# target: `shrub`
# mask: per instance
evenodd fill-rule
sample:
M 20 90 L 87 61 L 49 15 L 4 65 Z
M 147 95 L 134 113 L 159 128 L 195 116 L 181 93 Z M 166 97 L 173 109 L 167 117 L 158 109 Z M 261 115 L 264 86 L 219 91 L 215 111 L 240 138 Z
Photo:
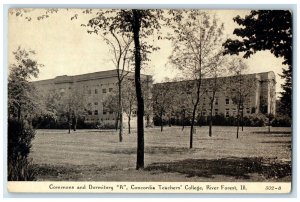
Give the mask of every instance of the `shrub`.
M 268 121 L 267 117 L 263 114 L 253 114 L 243 117 L 243 125 L 245 126 L 260 127 L 265 126 Z
M 291 127 L 292 121 L 290 117 L 286 116 L 276 116 L 273 120 L 271 124 L 273 128 L 274 127 Z
M 8 122 L 8 180 L 12 181 L 16 181 L 33 180 L 34 178 L 34 172 L 30 163 L 27 159 L 30 151 L 31 146 L 31 142 L 35 135 L 35 130 L 27 123 L 23 120 L 19 121 L 14 119 L 9 119 Z

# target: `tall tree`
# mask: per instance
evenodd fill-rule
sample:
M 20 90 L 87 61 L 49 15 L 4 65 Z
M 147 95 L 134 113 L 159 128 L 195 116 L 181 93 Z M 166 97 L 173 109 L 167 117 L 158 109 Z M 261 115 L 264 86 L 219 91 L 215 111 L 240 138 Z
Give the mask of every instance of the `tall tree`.
M 135 80 L 135 84 L 137 104 L 137 158 L 136 169 L 144 168 L 144 99 L 142 91 L 141 78 L 141 70 L 143 62 L 147 62 L 147 54 L 156 49 L 157 48 L 149 44 L 147 41 L 148 36 L 153 36 L 154 32 L 159 30 L 161 26 L 158 19 L 161 19 L 162 10 L 151 10 L 129 9 L 110 9 L 97 12 L 97 16 L 96 18 L 99 23 L 101 27 L 100 28 L 106 29 L 112 26 L 118 28 L 122 32 L 130 34 L 133 39 L 134 45 L 134 62 Z
M 36 60 L 34 59 L 35 51 L 30 50 L 26 50 L 20 47 L 18 47 L 16 51 L 13 52 L 14 58 L 14 62 L 9 66 L 8 89 L 8 106 L 9 114 L 8 112 L 10 118 L 17 118 L 19 121 L 26 116 L 26 117 L 37 112 L 35 112 L 38 105 L 36 97 L 35 88 L 29 81 L 32 77 L 37 77 L 39 72 L 39 68 L 43 66 L 42 64 L 38 64 Z
M 116 68 L 117 73 L 118 85 L 118 119 L 120 123 L 119 128 L 119 141 L 122 142 L 123 138 L 123 116 L 122 93 L 122 85 L 124 78 L 128 75 L 133 58 L 132 55 L 132 48 L 131 48 L 133 40 L 130 33 L 123 31 L 121 27 L 116 26 L 116 24 L 110 24 L 106 26 L 103 26 L 101 19 L 103 19 L 104 15 L 99 16 L 94 18 L 90 20 L 87 26 L 92 28 L 92 30 L 89 30 L 88 33 L 95 33 L 101 36 L 109 47 L 112 54 L 112 61 Z
M 283 69 L 282 77 L 286 82 L 282 85 L 283 91 L 281 94 L 281 100 L 283 108 L 281 111 L 291 117 L 292 112 L 291 109 L 292 103 L 291 99 L 292 93 L 292 13 L 288 10 L 252 10 L 249 15 L 247 15 L 243 18 L 237 15 L 233 20 L 242 27 L 236 28 L 233 33 L 243 39 L 229 39 L 223 44 L 226 50 L 225 54 L 238 54 L 242 52 L 245 58 L 249 58 L 250 56 L 258 51 L 270 50 L 276 57 L 283 57 L 283 65 L 288 65 L 287 69 Z
M 31 50 L 27 50 L 19 47 L 16 51 L 13 51 L 14 60 L 12 62 L 9 66 L 8 89 L 8 180 L 18 181 L 19 180 L 33 180 L 34 174 L 30 168 L 28 157 L 31 147 L 31 142 L 35 135 L 35 131 L 31 126 L 30 122 L 31 122 L 32 115 L 36 114 L 39 108 L 37 95 L 34 86 L 28 81 L 33 77 L 37 77 L 39 72 L 39 68 L 44 66 L 36 62 L 38 61 L 34 58 L 35 52 Z
M 182 19 L 175 24 L 172 28 L 174 29 L 173 43 L 173 51 L 170 59 L 174 66 L 183 71 L 184 74 L 193 80 L 190 87 L 193 91 L 194 99 L 192 99 L 193 107 L 190 135 L 190 148 L 193 148 L 193 135 L 195 119 L 201 95 L 202 80 L 216 63 L 221 60 L 223 52 L 222 46 L 223 24 L 218 23 L 218 21 L 215 16 L 212 16 L 206 12 L 195 10 L 187 10 L 184 15 L 181 15 Z
M 210 138 L 212 135 L 213 115 L 213 110 L 216 103 L 218 103 L 218 99 L 216 96 L 218 92 L 222 91 L 223 87 L 222 89 L 224 83 L 222 78 L 219 77 L 224 76 L 226 75 L 227 70 L 224 66 L 225 61 L 225 57 L 223 57 L 214 64 L 212 66 L 208 76 L 211 77 L 206 80 L 206 86 L 205 93 L 209 100 L 209 107 L 210 105 L 209 114 L 210 118 L 209 119 L 209 134 Z
M 87 108 L 87 101 L 84 94 L 82 89 L 76 86 L 76 83 L 75 86 L 63 90 L 65 91 L 61 92 L 60 91 L 61 95 L 59 102 L 58 110 L 59 116 L 64 116 L 68 124 L 68 131 L 69 135 L 72 127 L 73 125 L 73 130 L 76 131 L 77 127 L 77 123 L 79 116 L 84 116 L 86 112 Z
M 161 133 L 163 130 L 163 122 L 164 122 L 163 118 L 164 116 L 172 105 L 173 105 L 172 100 L 172 99 L 174 95 L 172 92 L 172 84 L 168 82 L 164 82 L 166 83 L 157 84 L 153 89 L 152 95 L 154 107 L 153 111 L 155 116 L 156 116 L 160 118 L 161 129 Z
M 147 40 L 149 36 L 153 37 L 161 28 L 161 24 L 160 20 L 164 20 L 167 24 L 171 21 L 163 16 L 163 10 L 155 9 L 142 10 L 140 9 L 109 9 L 105 10 L 89 9 L 84 9 L 82 13 L 90 14 L 96 11 L 97 18 L 100 28 L 107 30 L 112 25 L 121 31 L 130 34 L 133 39 L 134 45 L 134 49 L 133 53 L 134 57 L 135 84 L 137 104 L 137 158 L 136 169 L 144 168 L 144 101 L 141 82 L 141 68 L 149 59 L 148 54 L 158 49 L 158 47 L 151 45 Z M 58 9 L 48 9 L 44 15 L 38 17 L 38 20 L 48 18 L 49 14 L 58 12 Z M 21 16 L 29 10 L 23 10 L 18 9 L 9 11 L 11 15 Z M 77 19 L 78 15 L 76 13 L 72 19 Z M 30 21 L 31 17 L 26 16 L 26 20 Z
M 123 96 L 123 100 L 124 112 L 126 113 L 128 120 L 128 134 L 131 134 L 131 120 L 133 111 L 136 109 L 136 96 L 134 88 L 134 81 L 130 79 L 126 80 L 124 82 L 123 88 L 124 88 L 123 92 L 124 92 Z
M 255 77 L 244 76 L 244 72 L 247 70 L 248 66 L 239 58 L 233 58 L 229 63 L 229 69 L 233 76 L 229 77 L 229 83 L 226 85 L 227 87 L 226 93 L 227 91 L 234 105 L 236 105 L 237 109 L 237 127 L 236 138 L 240 137 L 239 136 L 239 131 L 241 120 L 243 123 L 243 117 L 245 106 L 245 105 L 253 94 L 254 93 L 248 89 L 255 89 L 257 86 L 257 81 Z

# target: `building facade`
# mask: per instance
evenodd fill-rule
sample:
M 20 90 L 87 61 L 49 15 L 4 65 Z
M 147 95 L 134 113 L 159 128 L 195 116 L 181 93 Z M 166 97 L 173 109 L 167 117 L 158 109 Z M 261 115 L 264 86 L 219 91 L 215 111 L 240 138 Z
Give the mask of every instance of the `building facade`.
M 266 114 L 271 113 L 275 115 L 276 109 L 276 95 L 275 86 L 276 82 L 274 72 L 266 72 L 260 73 L 243 75 L 242 82 L 235 77 L 221 77 L 216 79 L 208 78 L 202 80 L 200 91 L 201 95 L 198 106 L 197 115 L 205 116 L 209 116 L 211 109 L 213 115 L 223 114 L 227 117 L 237 115 L 237 103 L 233 96 L 240 92 L 244 96 L 241 108 L 244 116 L 261 113 Z M 58 76 L 53 79 L 44 80 L 33 82 L 40 94 L 45 95 L 52 91 L 62 94 L 67 94 L 71 92 L 76 93 L 76 99 L 82 99 L 85 103 L 87 111 L 84 116 L 86 122 L 94 123 L 98 122 L 115 124 L 117 118 L 116 114 L 117 110 L 108 110 L 103 106 L 106 99 L 111 93 L 117 89 L 118 80 L 117 77 L 117 70 L 105 71 L 72 76 Z M 174 106 L 172 116 L 176 116 L 176 111 L 180 111 L 182 107 L 191 109 L 194 94 L 193 87 L 196 81 L 184 81 L 160 83 L 153 84 L 152 76 L 147 75 L 141 75 L 142 82 L 146 83 L 147 95 L 144 95 L 144 99 L 148 99 L 155 110 L 155 102 L 151 101 L 152 97 L 152 92 L 157 88 L 168 86 L 172 102 L 167 104 Z M 134 74 L 129 71 L 125 79 L 134 80 Z M 133 112 L 132 125 L 136 122 L 134 108 Z M 123 115 L 124 124 L 127 120 L 127 116 Z M 210 107 L 213 94 L 213 108 Z M 214 84 L 218 84 L 216 90 L 213 90 L 215 86 Z
M 234 76 L 214 78 L 208 78 L 202 79 L 200 87 L 200 98 L 197 111 L 197 116 L 201 115 L 203 117 L 208 117 L 212 109 L 212 115 L 224 114 L 227 117 L 232 116 L 236 116 L 238 112 L 237 108 L 240 102 L 240 113 L 242 112 L 244 116 L 261 113 L 266 114 L 270 113 L 275 115 L 276 111 L 276 94 L 275 87 L 276 81 L 274 72 L 266 72 L 262 73 L 250 74 L 239 76 Z M 168 88 L 169 95 L 165 95 L 171 97 L 173 107 L 171 112 L 169 112 L 173 118 L 179 118 L 180 114 L 183 109 L 191 113 L 193 104 L 196 102 L 196 81 L 178 81 L 176 82 L 170 82 L 154 84 L 153 88 L 160 89 L 164 87 Z
M 113 124 L 116 120 L 116 115 L 117 109 L 113 110 L 109 110 L 104 107 L 104 103 L 107 98 L 112 92 L 117 90 L 118 83 L 118 79 L 117 70 L 111 70 L 107 71 L 104 71 L 72 76 L 62 75 L 64 76 L 58 76 L 53 79 L 44 80 L 38 81 L 33 82 L 40 95 L 46 95 L 50 92 L 57 92 L 62 95 L 69 94 L 73 94 L 74 99 L 82 99 L 85 103 L 86 113 L 84 113 L 85 122 L 97 123 L 95 122 L 109 123 Z M 152 77 L 148 75 L 141 75 L 141 80 L 146 83 L 147 88 L 152 88 Z M 134 74 L 131 72 L 126 72 L 126 76 L 125 79 L 132 80 L 134 79 Z M 135 110 L 134 108 L 132 122 L 135 122 Z M 152 95 L 145 95 L 146 99 Z M 125 122 L 127 117 L 128 116 L 123 116 Z

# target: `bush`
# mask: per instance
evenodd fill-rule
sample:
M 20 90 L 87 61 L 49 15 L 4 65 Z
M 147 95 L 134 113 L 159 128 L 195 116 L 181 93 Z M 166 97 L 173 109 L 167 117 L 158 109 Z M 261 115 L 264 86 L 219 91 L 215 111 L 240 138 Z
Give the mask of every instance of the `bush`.
M 9 119 L 8 122 L 8 180 L 13 181 L 17 181 L 34 180 L 34 172 L 30 163 L 27 159 L 30 151 L 31 146 L 31 142 L 35 135 L 35 130 L 27 123 L 23 120 L 19 121 L 14 119 Z
M 247 116 L 243 117 L 243 121 L 242 123 L 244 126 L 259 127 L 265 126 L 268 121 L 268 118 L 263 114 L 254 114 Z
M 273 128 L 274 127 L 291 127 L 292 121 L 290 117 L 286 116 L 276 116 L 273 120 L 271 124 Z
M 255 127 L 260 127 L 265 126 L 268 121 L 267 117 L 265 115 L 261 114 L 254 114 L 247 116 L 243 117 L 243 120 L 240 121 L 240 125 Z M 212 121 L 214 126 L 236 126 L 237 124 L 237 120 L 235 116 L 231 116 L 227 117 L 223 114 L 219 114 L 212 117 Z M 200 116 L 196 117 L 196 123 L 195 125 L 205 126 L 209 125 L 210 117 L 204 116 Z M 171 119 L 172 126 L 173 125 L 179 125 L 181 126 L 183 122 L 182 119 Z M 156 116 L 156 117 L 153 118 L 154 124 L 156 126 L 160 126 L 161 120 L 160 122 L 160 118 Z M 188 117 L 184 120 L 185 126 L 189 126 L 191 125 L 191 121 Z M 167 125 L 168 121 L 164 119 L 163 121 L 163 125 Z
M 113 123 L 109 123 L 99 122 L 101 123 L 97 123 L 96 126 L 97 129 L 115 129 L 116 127 L 117 126 Z

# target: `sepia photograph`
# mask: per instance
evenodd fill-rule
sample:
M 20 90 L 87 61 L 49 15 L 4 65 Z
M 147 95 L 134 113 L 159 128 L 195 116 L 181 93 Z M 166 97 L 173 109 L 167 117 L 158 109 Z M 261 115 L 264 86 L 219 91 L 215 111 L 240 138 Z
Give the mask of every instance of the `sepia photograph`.
M 10 8 L 8 12 L 7 123 L 7 171 L 8 191 L 13 192 L 57 192 L 154 193 L 259 193 L 290 193 L 292 181 L 292 69 L 293 10 L 187 9 L 161 9 L 45 8 Z

